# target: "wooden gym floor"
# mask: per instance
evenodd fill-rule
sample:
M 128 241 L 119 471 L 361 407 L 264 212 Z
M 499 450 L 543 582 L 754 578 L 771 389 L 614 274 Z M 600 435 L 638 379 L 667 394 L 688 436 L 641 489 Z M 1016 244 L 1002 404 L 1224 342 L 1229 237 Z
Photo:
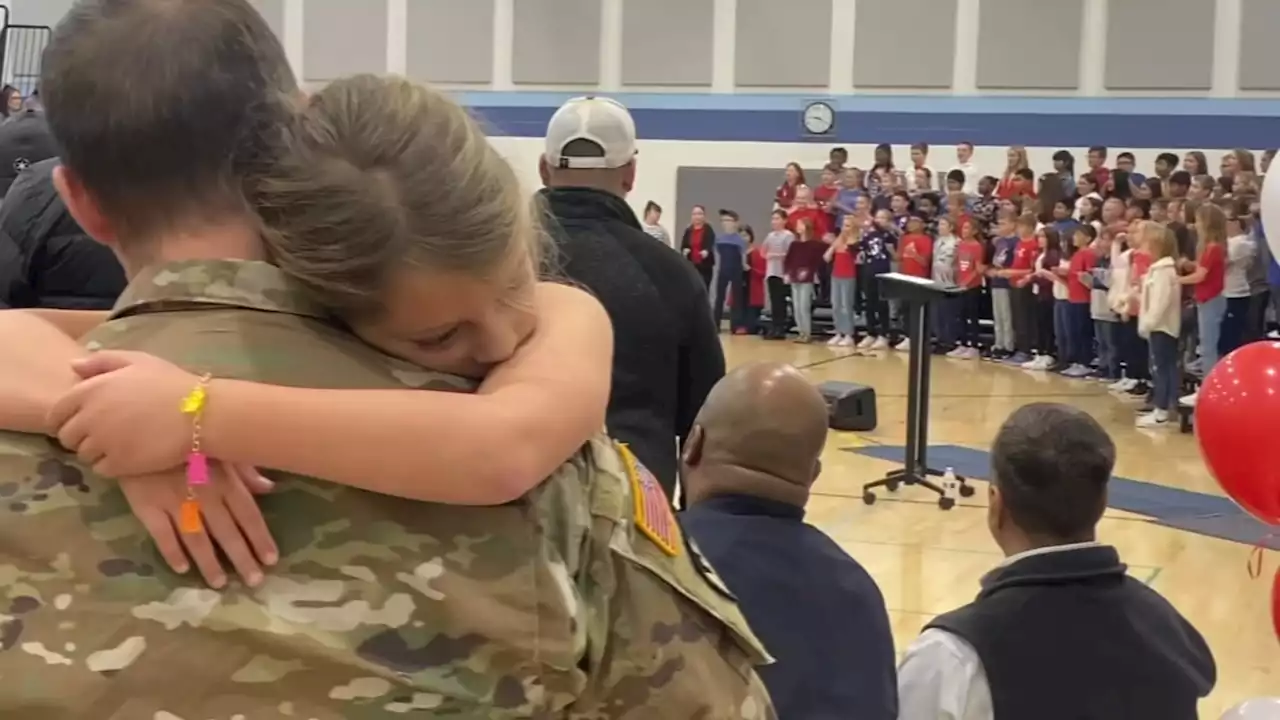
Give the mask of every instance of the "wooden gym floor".
M 824 470 L 808 506 L 808 521 L 825 530 L 874 575 L 885 596 L 900 654 L 932 616 L 973 600 L 981 575 L 1002 559 L 986 527 L 986 482 L 974 482 L 977 493 L 944 513 L 929 492 L 909 487 L 891 495 L 882 490 L 873 506 L 863 504 L 861 484 L 878 478 L 897 465 L 842 450 L 872 443 L 901 446 L 905 439 L 907 354 L 883 351 L 868 357 L 852 357 L 849 349 L 766 341 L 753 337 L 723 335 L 729 367 L 760 360 L 788 362 L 805 370 L 815 383 L 834 379 L 870 385 L 877 391 L 879 428 L 869 433 L 831 432 L 823 458 Z M 1132 573 L 1162 593 L 1203 632 L 1217 659 L 1218 681 L 1214 693 L 1200 705 L 1201 717 L 1214 720 L 1230 707 L 1251 697 L 1280 695 L 1280 641 L 1274 636 L 1269 615 L 1270 581 L 1280 554 L 1268 552 L 1262 579 L 1250 579 L 1246 569 L 1251 547 L 1156 525 L 1142 516 L 1109 509 L 1099 528 L 1101 541 L 1116 545 Z M 1037 401 L 1066 402 L 1086 410 L 1104 424 L 1118 446 L 1117 476 L 1200 492 L 1221 494 L 1201 461 L 1193 435 L 1179 435 L 1176 428 L 1148 431 L 1134 428 L 1134 404 L 1111 396 L 1099 382 L 1061 378 L 979 361 L 934 358 L 929 445 L 948 444 L 986 450 L 1003 420 L 1019 405 Z

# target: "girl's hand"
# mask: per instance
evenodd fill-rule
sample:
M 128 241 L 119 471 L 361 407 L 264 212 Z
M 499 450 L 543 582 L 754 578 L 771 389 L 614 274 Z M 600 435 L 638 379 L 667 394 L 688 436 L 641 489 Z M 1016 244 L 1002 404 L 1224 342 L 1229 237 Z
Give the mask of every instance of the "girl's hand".
M 82 379 L 54 405 L 48 419 L 60 442 L 100 474 L 112 477 L 130 477 L 162 472 L 182 465 L 191 449 L 192 421 L 180 411 L 182 402 L 200 382 L 198 377 L 164 360 L 144 353 L 103 351 L 74 362 L 72 367 Z M 212 396 L 209 405 L 217 402 Z
M 211 462 L 209 483 L 191 489 L 200 506 L 201 526 L 196 532 L 181 532 L 182 504 L 186 501 L 188 489 L 185 474 L 175 470 L 153 476 L 132 477 L 120 480 L 121 490 L 135 515 L 153 538 L 161 555 L 170 568 L 180 574 L 188 572 L 192 563 L 210 586 L 218 590 L 227 583 L 227 575 L 217 552 L 218 548 L 247 586 L 256 587 L 263 579 L 262 566 L 274 565 L 278 558 L 278 550 L 253 496 L 271 491 L 271 483 L 253 469 Z

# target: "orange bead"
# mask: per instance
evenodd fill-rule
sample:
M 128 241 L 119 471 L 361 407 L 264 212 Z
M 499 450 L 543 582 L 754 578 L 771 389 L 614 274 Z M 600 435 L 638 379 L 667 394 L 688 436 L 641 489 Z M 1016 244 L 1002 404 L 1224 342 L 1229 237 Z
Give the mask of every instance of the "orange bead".
M 183 502 L 180 509 L 179 520 L 180 531 L 187 534 L 201 533 L 203 525 L 199 505 L 197 501 L 192 498 Z

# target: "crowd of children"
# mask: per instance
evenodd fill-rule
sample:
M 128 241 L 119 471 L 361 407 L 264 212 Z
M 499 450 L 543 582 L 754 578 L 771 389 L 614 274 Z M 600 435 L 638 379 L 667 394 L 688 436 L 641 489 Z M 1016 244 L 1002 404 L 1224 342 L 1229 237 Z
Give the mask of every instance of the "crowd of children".
M 963 289 L 935 311 L 931 350 L 955 359 L 982 358 L 1028 369 L 1108 382 L 1111 389 L 1145 401 L 1138 424 L 1155 427 L 1168 423 L 1179 402 L 1194 406 L 1194 393 L 1180 398 L 1181 388 L 1207 373 L 1224 353 L 1264 335 L 1273 264 L 1257 218 L 1258 189 L 1275 151 L 1270 149 L 1257 164 L 1252 151 L 1237 149 L 1224 156 L 1220 178 L 1209 177 L 1203 153 L 1160 154 L 1150 177 L 1137 173 L 1131 153 L 1120 153 L 1110 169 L 1106 147 L 1090 148 L 1087 171 L 1077 176 L 1073 154 L 1064 150 L 1053 155 L 1054 170 L 1035 178 L 1023 147 L 1010 147 L 1003 175 L 973 177 L 972 145 L 960 144 L 954 168 L 937 176 L 927 164 L 928 146 L 912 146 L 912 171 L 898 170 L 889 145 L 878 146 L 871 170 L 849 167 L 844 149 L 834 149 L 819 184 L 811 189 L 799 164 L 790 163 L 775 196 L 770 232 L 759 242 L 732 210 L 721 210 L 721 234 L 708 232 L 705 209 L 696 207 L 681 248 L 708 281 L 716 262 L 722 270 L 712 293 L 717 319 L 726 303 L 735 308 L 730 325 L 735 334 L 761 332 L 766 339 L 785 339 L 794 319 L 798 343 L 813 341 L 813 306 L 830 302 L 835 330 L 827 344 L 869 350 L 909 348 L 900 333 L 900 309 L 880 296 L 875 276 L 893 270 Z M 991 336 L 981 332 L 983 318 L 991 319 Z M 766 307 L 770 318 L 767 328 L 758 326 Z

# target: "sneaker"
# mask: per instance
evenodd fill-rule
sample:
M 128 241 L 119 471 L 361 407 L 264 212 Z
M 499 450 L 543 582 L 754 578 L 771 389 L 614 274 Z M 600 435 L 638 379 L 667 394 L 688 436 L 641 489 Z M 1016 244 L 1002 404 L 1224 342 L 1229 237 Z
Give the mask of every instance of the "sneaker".
M 955 358 L 957 359 L 966 357 L 966 348 L 962 346 L 957 346 L 945 354 L 946 357 L 951 358 Z
M 1152 412 L 1142 415 L 1137 418 L 1135 423 L 1138 428 L 1158 428 L 1166 426 L 1169 421 L 1168 411 L 1163 410 L 1153 410 Z
M 1072 366 L 1069 363 L 1057 361 L 1055 361 L 1046 368 L 1044 368 L 1046 371 L 1054 373 L 1063 373 Z
M 1032 359 L 1030 355 L 1024 353 L 1016 352 L 1001 361 L 1005 363 L 1016 366 L 1021 366 Z
M 1041 371 L 1045 371 L 1054 366 L 1055 362 L 1053 357 L 1048 355 L 1039 355 L 1031 361 L 1023 365 L 1024 369 Z
M 1137 385 L 1138 381 L 1136 379 L 1126 378 L 1122 378 L 1108 387 L 1109 390 L 1116 392 L 1127 392 Z
M 845 336 L 837 334 L 832 336 L 827 342 L 826 344 L 833 347 L 836 346 L 841 345 Z
M 1133 386 L 1126 391 L 1126 394 L 1132 397 L 1144 397 L 1149 393 L 1150 389 L 1149 385 L 1144 381 L 1137 381 Z
M 1194 408 L 1196 405 L 1198 393 L 1193 393 L 1179 398 L 1179 404 L 1186 407 Z
M 838 346 L 845 347 L 849 347 L 854 346 L 854 339 L 850 336 L 843 336 L 837 344 Z
M 981 351 L 976 347 L 969 347 L 965 349 L 965 353 L 963 358 L 972 360 L 981 358 Z
M 877 339 L 873 336 L 867 335 L 855 346 L 859 349 L 870 349 L 875 343 Z
M 1088 368 L 1079 364 L 1073 364 L 1064 370 L 1062 374 L 1067 377 L 1076 378 L 1083 378 L 1091 374 L 1093 372 Z
M 894 350 L 901 352 L 910 352 L 910 339 L 904 339 L 894 346 Z
M 870 350 L 882 350 L 888 348 L 889 345 L 887 339 L 883 337 L 877 337 L 869 347 Z

